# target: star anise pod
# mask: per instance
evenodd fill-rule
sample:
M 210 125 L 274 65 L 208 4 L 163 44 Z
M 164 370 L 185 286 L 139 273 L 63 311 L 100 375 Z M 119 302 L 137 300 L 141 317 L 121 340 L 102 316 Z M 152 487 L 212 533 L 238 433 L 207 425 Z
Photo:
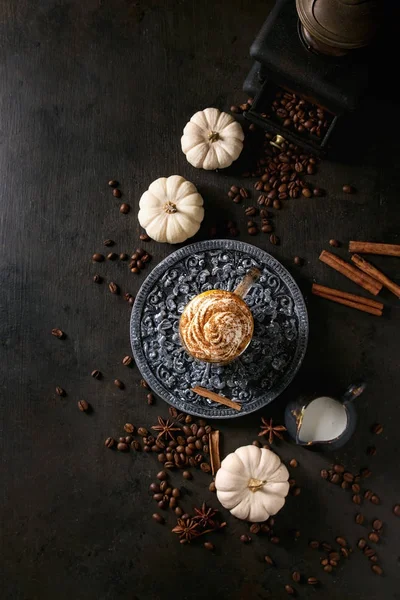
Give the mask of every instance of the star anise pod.
M 190 541 L 200 535 L 198 528 L 198 523 L 191 518 L 183 519 L 178 518 L 176 526 L 171 531 L 179 535 L 181 543 L 190 543 Z
M 286 427 L 279 425 L 274 426 L 272 418 L 268 420 L 262 417 L 261 420 L 262 421 L 261 430 L 258 436 L 268 436 L 268 440 L 269 444 L 273 443 L 275 437 L 276 437 L 282 440 L 284 436 L 280 432 L 286 431 Z
M 174 436 L 172 432 L 176 431 L 180 431 L 180 427 L 173 427 L 174 423 L 172 423 L 169 419 L 165 420 L 158 416 L 158 425 L 152 426 L 151 429 L 161 432 L 157 436 L 157 440 L 163 437 L 166 439 L 169 437 L 173 440 Z
M 207 527 L 216 528 L 216 523 L 213 519 L 217 512 L 216 510 L 212 508 L 207 506 L 204 501 L 201 508 L 202 509 L 194 508 L 196 515 L 192 518 L 198 523 L 200 527 L 205 528 Z

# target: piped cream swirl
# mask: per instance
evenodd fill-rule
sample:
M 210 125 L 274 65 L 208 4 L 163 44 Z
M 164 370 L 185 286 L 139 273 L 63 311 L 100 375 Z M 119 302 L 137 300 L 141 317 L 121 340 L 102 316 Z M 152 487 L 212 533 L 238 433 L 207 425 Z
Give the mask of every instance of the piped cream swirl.
M 222 364 L 230 362 L 242 353 L 249 343 L 252 337 L 254 324 L 252 315 L 250 310 L 244 301 L 233 293 L 222 290 L 211 290 L 198 295 L 186 306 L 180 320 L 180 333 L 182 341 L 188 352 L 194 357 L 204 361 Z

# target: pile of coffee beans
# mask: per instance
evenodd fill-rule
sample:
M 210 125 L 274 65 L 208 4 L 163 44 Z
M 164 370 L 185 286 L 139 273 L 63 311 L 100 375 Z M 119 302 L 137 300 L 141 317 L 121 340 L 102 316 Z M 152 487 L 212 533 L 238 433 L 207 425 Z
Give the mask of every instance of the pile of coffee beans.
M 276 93 L 271 106 L 271 110 L 283 127 L 294 130 L 299 134 L 315 136 L 322 139 L 328 129 L 333 119 L 332 115 L 319 106 L 311 103 L 300 97 L 299 95 L 279 89 Z
M 171 486 L 168 480 L 168 473 L 164 470 L 157 473 L 157 482 L 151 483 L 149 488 L 151 493 L 153 494 L 153 498 L 157 503 L 159 509 L 164 510 L 168 508 L 172 509 L 177 516 L 181 517 L 184 513 L 181 507 L 178 506 L 178 502 L 181 497 L 182 493 L 181 489 L 176 487 Z
M 135 274 L 140 274 L 140 273 L 152 259 L 152 256 L 148 252 L 141 248 L 138 248 L 132 255 L 129 264 L 130 271 Z

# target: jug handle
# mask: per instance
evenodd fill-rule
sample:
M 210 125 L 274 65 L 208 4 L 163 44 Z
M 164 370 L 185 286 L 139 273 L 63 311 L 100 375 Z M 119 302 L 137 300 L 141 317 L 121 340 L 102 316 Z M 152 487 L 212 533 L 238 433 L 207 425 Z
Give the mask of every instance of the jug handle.
M 351 402 L 361 395 L 364 391 L 366 387 L 366 383 L 362 381 L 361 381 L 354 384 L 351 384 L 344 393 L 341 399 L 343 403 L 346 403 Z
M 254 267 L 249 270 L 233 292 L 235 294 L 243 299 L 250 289 L 260 276 L 261 274 L 260 270 Z

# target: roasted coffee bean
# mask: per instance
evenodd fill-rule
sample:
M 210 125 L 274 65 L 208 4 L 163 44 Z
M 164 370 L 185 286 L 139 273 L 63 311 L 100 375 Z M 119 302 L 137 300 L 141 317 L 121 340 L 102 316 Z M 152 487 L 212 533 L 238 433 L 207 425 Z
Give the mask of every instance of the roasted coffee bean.
M 133 450 L 140 451 L 141 451 L 142 448 L 140 443 L 136 440 L 135 440 L 131 443 L 131 447 Z
M 154 403 L 154 395 L 152 393 L 148 393 L 146 397 L 147 401 L 148 406 L 149 405 L 153 405 Z
M 254 206 L 252 206 L 245 209 L 245 215 L 248 217 L 256 216 L 258 213 L 258 208 Z
M 302 190 L 302 195 L 307 198 L 310 198 L 312 195 L 312 193 L 310 189 L 305 187 Z
M 303 259 L 301 257 L 297 256 L 295 256 L 293 260 L 294 260 L 294 264 L 298 266 L 302 266 L 303 264 Z
M 371 562 L 376 563 L 380 560 L 379 559 L 377 555 L 375 554 L 371 556 L 370 555 L 369 559 Z
M 292 574 L 292 578 L 294 582 L 299 583 L 301 580 L 301 576 L 300 572 L 296 571 L 295 570 Z
M 132 273 L 137 274 L 141 273 L 140 272 L 140 269 L 136 268 L 138 267 L 134 267 L 130 269 Z
M 351 488 L 352 490 L 355 494 L 359 494 L 361 490 L 360 485 L 358 484 L 352 484 Z
M 347 546 L 347 542 L 346 539 L 340 536 L 338 536 L 337 538 L 336 536 L 336 541 L 339 545 L 343 547 Z
M 295 591 L 293 587 L 292 586 L 287 584 L 287 585 L 284 586 L 285 591 L 290 595 L 295 595 Z
M 338 473 L 334 473 L 330 478 L 331 483 L 336 484 L 340 483 L 341 479 L 341 477 Z
M 104 255 L 99 253 L 95 253 L 94 255 L 93 253 L 92 260 L 94 262 L 103 262 L 104 260 Z
M 122 452 L 126 452 L 129 451 L 129 445 L 124 442 L 119 442 L 117 445 L 117 450 Z
M 383 574 L 383 570 L 379 565 L 373 564 L 371 567 L 372 571 L 376 574 L 378 575 L 382 575 Z
M 136 265 L 138 269 L 139 268 L 141 271 L 144 267 L 144 263 L 140 260 L 138 260 Z
M 113 261 L 117 259 L 118 257 L 119 256 L 115 253 L 111 252 L 112 253 L 107 254 L 106 258 L 108 259 L 106 260 L 110 260 Z
M 274 544 L 279 544 L 280 542 L 280 538 L 277 536 L 273 536 L 270 538 L 270 542 Z
M 366 490 L 364 493 L 364 498 L 368 500 L 371 500 L 373 493 L 371 490 Z
M 124 253 L 120 253 L 119 256 L 119 260 L 124 261 L 128 260 L 128 254 Z
M 114 381 L 114 385 L 120 389 L 121 390 L 123 390 L 125 387 L 124 383 L 120 380 L 119 379 L 115 379 Z
M 93 277 L 93 282 L 98 284 L 102 283 L 103 280 L 101 276 L 97 274 L 96 273 Z
M 345 470 L 344 466 L 339 464 L 335 464 L 333 467 L 333 471 L 336 473 L 337 473 L 341 474 L 345 472 Z
M 141 379 L 140 382 L 140 386 L 146 389 L 150 389 L 149 384 L 143 379 Z
M 212 481 L 209 486 L 209 490 L 210 492 L 214 492 L 215 494 L 216 490 L 216 486 L 214 481 Z
M 252 445 L 257 447 L 260 448 L 261 448 L 261 444 L 259 440 L 254 440 L 252 443 Z
M 320 474 L 323 479 L 327 479 L 329 478 L 329 474 L 327 470 L 326 469 L 322 469 L 320 472 Z
M 369 446 L 367 449 L 367 453 L 369 456 L 373 456 L 376 455 L 377 450 L 375 446 Z
M 148 430 L 144 427 L 139 427 L 137 431 L 138 435 L 144 437 L 148 435 Z
M 240 537 L 240 541 L 243 543 L 247 543 L 251 542 L 251 537 L 245 534 L 242 534 Z
M 115 245 L 115 242 L 114 241 L 110 239 L 105 239 L 103 243 L 105 247 L 110 247 Z
M 344 482 L 345 481 L 349 483 L 352 483 L 354 480 L 354 475 L 348 472 L 345 472 L 343 475 Z
M 333 571 L 333 567 L 329 564 L 328 564 L 323 567 L 323 569 L 324 571 L 330 573 Z
M 290 488 L 294 488 L 294 487 L 296 484 L 296 480 L 294 478 L 290 478 L 288 481 L 288 482 L 290 486 Z
M 380 537 L 378 533 L 374 532 L 372 532 L 368 534 L 368 539 L 374 543 L 378 543 L 380 541 Z
M 116 187 L 118 186 L 118 182 L 117 181 L 112 179 L 112 181 L 111 179 L 108 183 L 108 185 L 111 187 Z
M 371 429 L 372 433 L 379 435 L 383 433 L 383 426 L 379 423 L 377 423 L 373 425 Z
M 132 364 L 133 360 L 133 358 L 131 356 L 127 355 L 123 358 L 122 363 L 124 366 L 128 366 Z
M 150 491 L 151 491 L 155 494 L 161 493 L 160 492 L 160 487 L 159 483 L 154 482 L 152 483 L 151 483 L 149 487 Z
M 160 514 L 156 513 L 155 512 L 152 516 L 152 517 L 156 522 L 160 524 L 164 524 L 165 523 L 165 519 Z
M 355 518 L 355 522 L 360 525 L 363 524 L 364 520 L 364 516 L 360 513 L 358 513 Z
M 114 189 L 113 192 L 113 196 L 117 198 L 120 198 L 122 196 L 122 192 L 118 189 Z
M 157 502 L 159 502 L 163 500 L 163 494 L 161 493 L 156 493 L 153 495 L 153 499 Z
M 393 508 L 393 512 L 396 516 L 400 516 L 400 504 L 396 504 Z
M 66 395 L 66 393 L 64 389 L 57 385 L 55 390 L 57 395 L 61 397 L 67 396 Z
M 346 185 L 343 185 L 342 189 L 344 193 L 351 194 L 355 193 L 355 191 L 356 191 L 354 187 L 348 184 L 344 184 Z
M 371 502 L 376 505 L 380 504 L 380 499 L 378 495 L 374 494 L 373 494 L 371 498 Z
M 295 468 L 299 467 L 298 466 L 298 461 L 294 458 L 292 459 L 291 459 L 289 463 L 290 467 Z
M 322 197 L 324 194 L 324 190 L 320 188 L 314 188 L 312 192 L 315 197 Z
M 115 444 L 115 439 L 111 437 L 108 437 L 105 441 L 105 446 L 108 448 L 112 448 Z
M 270 242 L 274 245 L 278 245 L 280 244 L 280 240 L 278 236 L 277 236 L 273 233 L 272 233 L 269 238 Z
M 334 551 L 329 553 L 329 559 L 330 561 L 334 560 L 335 561 L 339 561 L 340 559 L 340 554 L 337 552 Z
M 241 197 L 247 199 L 249 197 L 249 193 L 245 188 L 241 187 L 239 191 Z
M 207 473 L 211 471 L 211 467 L 208 462 L 204 462 L 200 463 L 200 468 L 202 471 Z
M 171 509 L 175 509 L 177 506 L 177 499 L 173 497 L 171 497 L 169 501 L 169 506 Z
M 331 566 L 336 567 L 338 566 L 338 561 L 332 560 L 330 560 L 329 563 Z
M 87 401 L 85 400 L 81 400 L 79 401 L 78 402 L 78 407 L 80 411 L 84 412 L 88 412 L 90 407 Z
M 254 185 L 254 189 L 258 191 L 261 191 L 263 189 L 264 185 L 265 184 L 261 181 L 257 181 Z
M 110 282 L 108 287 L 109 287 L 110 292 L 113 294 L 119 294 L 119 290 L 120 292 L 118 285 L 113 282 Z
M 319 582 L 317 578 L 313 577 L 308 577 L 307 582 L 310 585 L 318 585 Z
M 256 235 L 258 232 L 258 228 L 254 226 L 248 228 L 248 234 L 254 236 L 252 235 Z
M 268 219 L 271 215 L 271 214 L 268 210 L 264 209 L 261 209 L 260 212 L 260 217 L 263 219 Z
M 341 486 L 341 488 L 345 490 L 345 489 L 349 489 L 350 485 L 347 481 L 342 481 Z
M 276 565 L 275 564 L 272 558 L 268 555 L 266 555 L 265 557 L 264 555 L 264 560 L 268 565 L 272 566 Z
M 250 533 L 257 535 L 260 532 L 261 528 L 260 524 L 257 523 L 253 523 L 250 527 Z
M 238 204 L 242 202 L 242 196 L 239 194 L 238 194 L 234 196 L 232 200 L 233 200 L 234 203 Z
M 203 447 L 203 453 L 205 454 L 209 454 L 209 446 L 210 445 L 206 444 Z
M 309 546 L 314 549 L 318 549 L 320 547 L 320 543 L 318 541 L 314 540 L 313 540 L 309 542 Z
M 329 241 L 329 245 L 333 247 L 337 247 L 336 248 L 340 246 L 340 244 L 338 240 L 334 239 L 330 239 Z
M 150 241 L 151 238 L 150 237 L 147 233 L 141 233 L 139 237 L 140 240 L 143 241 Z
M 280 201 L 279 199 L 275 199 L 273 202 L 273 208 L 277 210 L 280 210 L 282 206 Z
M 358 505 L 360 505 L 362 501 L 361 496 L 358 494 L 354 494 L 352 498 L 352 502 Z
M 124 426 L 124 430 L 128 433 L 133 434 L 135 430 L 135 426 L 134 425 L 130 423 L 126 423 Z
M 210 551 L 213 551 L 215 548 L 214 544 L 213 544 L 210 542 L 204 542 L 204 545 L 203 543 L 204 548 Z
M 164 463 L 164 467 L 170 470 L 175 468 L 175 463 L 172 461 L 167 461 Z
M 294 487 L 292 491 L 292 495 L 296 497 L 296 496 L 300 495 L 301 491 L 301 488 L 297 486 L 295 487 Z
M 350 552 L 349 549 L 345 548 L 342 547 L 340 550 L 341 554 L 346 558 L 347 558 L 350 556 Z
M 367 545 L 367 543 L 365 539 L 364 538 L 360 538 L 358 541 L 357 545 L 360 550 L 364 550 Z

